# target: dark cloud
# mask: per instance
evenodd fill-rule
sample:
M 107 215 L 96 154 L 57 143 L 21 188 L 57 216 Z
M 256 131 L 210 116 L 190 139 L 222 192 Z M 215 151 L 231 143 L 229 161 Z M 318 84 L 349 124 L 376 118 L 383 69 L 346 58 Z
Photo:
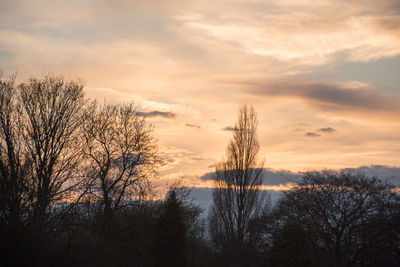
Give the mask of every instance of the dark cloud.
M 398 34 L 400 27 L 400 16 L 382 16 L 380 17 L 373 17 L 372 19 L 374 22 L 376 27 L 380 28 L 379 29 L 391 34 Z M 400 10 L 400 5 L 398 5 L 398 9 L 397 12 L 399 12 Z
M 368 166 L 362 166 L 355 168 L 346 168 L 337 170 L 335 171 L 348 170 L 353 170 L 364 174 L 369 177 L 375 176 L 396 186 L 400 186 L 400 167 L 396 167 L 381 165 L 372 165 Z M 301 180 L 302 172 L 292 172 L 288 170 L 276 170 L 268 168 L 264 168 L 262 172 L 264 179 L 263 184 L 268 186 L 269 185 L 281 185 L 289 183 L 296 183 Z M 203 181 L 212 180 L 215 178 L 215 172 L 209 172 L 200 177 Z
M 400 185 L 400 167 L 395 167 L 380 165 L 372 165 L 370 166 L 362 166 L 357 168 L 347 169 L 340 169 L 343 170 L 353 170 L 364 174 L 369 177 L 375 176 L 380 178 L 382 181 L 386 181 L 394 186 L 399 187 Z M 265 168 L 267 169 L 263 169 L 264 182 L 262 183 L 265 185 L 282 185 L 290 183 L 298 183 L 301 179 L 302 173 L 298 173 L 287 170 L 276 170 Z M 192 189 L 192 196 L 194 196 L 194 201 L 206 210 L 212 203 L 212 188 L 196 188 L 196 187 Z M 272 204 L 276 203 L 278 199 L 283 195 L 282 191 L 273 191 L 269 190 L 268 193 Z M 201 179 L 205 181 L 214 179 L 215 175 L 213 171 L 202 176 Z
M 362 173 L 370 177 L 374 176 L 379 177 L 382 181 L 386 181 L 395 186 L 398 187 L 400 186 L 400 167 L 395 167 L 380 165 L 372 165 L 370 166 L 363 166 L 356 168 L 352 168 L 352 170 Z M 289 183 L 297 183 L 301 178 L 302 173 L 295 173 L 288 170 L 283 170 L 263 169 L 264 181 L 263 185 L 283 185 Z M 191 195 L 193 198 L 195 203 L 199 205 L 206 210 L 212 203 L 212 188 L 196 188 L 192 188 Z M 280 191 L 268 191 L 269 196 L 272 204 L 276 203 L 283 193 Z M 213 179 L 215 173 L 207 173 L 200 178 L 203 180 L 208 180 Z M 350 170 L 349 168 L 344 170 Z
M 169 119 L 173 119 L 176 118 L 177 114 L 172 112 L 154 111 L 151 111 L 147 112 L 137 112 L 136 114 L 139 116 L 147 117 L 151 118 L 156 117 L 160 117 Z
M 266 185 L 279 185 L 283 184 L 296 182 L 300 180 L 301 174 L 292 172 L 287 170 L 275 170 L 267 168 L 262 169 L 262 174 L 264 178 L 263 184 Z M 205 181 L 209 180 L 213 180 L 215 177 L 215 172 L 211 172 L 205 174 L 200 178 Z
M 235 127 L 227 126 L 223 128 L 220 130 L 227 131 L 235 131 Z
M 322 136 L 320 134 L 312 132 L 307 132 L 305 135 L 309 137 L 317 137 Z
M 202 176 L 201 177 L 202 180 L 206 181 L 210 180 L 214 180 L 215 178 L 215 172 L 209 172 L 211 173 L 207 173 Z M 209 167 L 212 168 L 210 167 L 214 167 L 214 165 L 210 165 Z
M 398 187 L 400 186 L 400 167 L 396 167 L 381 165 L 372 165 L 368 166 L 361 166 L 357 168 L 353 168 L 350 170 L 355 170 L 355 171 L 363 173 L 368 176 L 375 176 L 381 178 L 381 179 L 390 183 Z M 345 170 L 349 170 L 351 169 L 347 169 Z
M 301 177 L 301 174 L 299 173 L 292 172 L 288 170 L 277 170 L 266 168 L 263 171 L 264 180 L 263 184 L 266 185 L 280 185 L 290 183 L 295 183 L 299 181 Z
M 309 104 L 321 110 L 334 111 L 367 111 L 376 113 L 385 112 L 393 113 L 393 115 L 400 115 L 400 97 L 391 97 L 378 93 L 374 90 L 362 88 L 348 88 L 342 84 L 338 84 L 315 82 L 298 82 L 296 83 L 284 81 L 285 82 L 273 83 L 246 83 L 249 87 L 248 92 L 255 95 L 276 96 L 287 96 L 300 98 Z
M 336 131 L 336 129 L 330 127 L 326 127 L 324 128 L 320 128 L 319 131 L 321 132 L 328 133 L 332 133 Z
M 196 128 L 200 129 L 201 127 L 201 126 L 193 124 L 187 124 L 189 123 L 185 124 L 185 126 L 189 127 Z

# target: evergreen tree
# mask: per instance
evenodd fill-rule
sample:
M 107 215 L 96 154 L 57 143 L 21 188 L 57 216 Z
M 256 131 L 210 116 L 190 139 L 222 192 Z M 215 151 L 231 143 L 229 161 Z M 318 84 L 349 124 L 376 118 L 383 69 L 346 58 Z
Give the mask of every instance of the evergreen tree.
M 164 205 L 157 221 L 154 236 L 153 247 L 153 251 L 155 262 L 155 266 L 184 266 L 183 252 L 186 245 L 186 228 L 183 219 L 183 211 L 181 202 L 177 198 L 175 190 L 168 193 L 168 197 Z

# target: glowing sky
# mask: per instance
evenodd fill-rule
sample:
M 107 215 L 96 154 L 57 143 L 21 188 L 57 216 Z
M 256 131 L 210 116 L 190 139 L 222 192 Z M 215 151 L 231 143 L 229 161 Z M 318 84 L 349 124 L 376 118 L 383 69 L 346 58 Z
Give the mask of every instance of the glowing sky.
M 51 72 L 66 74 L 86 81 L 86 96 L 117 102 L 133 100 L 155 126 L 155 133 L 168 164 L 160 171 L 161 184 L 183 176 L 192 184 L 200 185 L 206 183 L 198 177 L 213 170 L 212 165 L 221 159 L 231 134 L 229 129 L 235 121 L 238 107 L 243 103 L 252 104 L 258 112 L 261 155 L 265 160 L 267 168 L 297 171 L 327 168 L 342 168 L 376 164 L 399 166 L 400 153 L 400 0 L 278 0 L 203 0 L 188 1 L 168 0 L 138 1 L 100 1 L 80 0 L 58 1 L 0 0 L 0 68 L 7 73 L 18 72 L 19 79 Z

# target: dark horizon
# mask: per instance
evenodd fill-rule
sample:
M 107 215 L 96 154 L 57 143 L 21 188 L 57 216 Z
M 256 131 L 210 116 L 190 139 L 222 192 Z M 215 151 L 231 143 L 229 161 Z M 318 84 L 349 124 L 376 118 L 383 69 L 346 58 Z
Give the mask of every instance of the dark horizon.
M 382 165 L 398 168 L 400 156 L 399 118 L 400 112 L 400 40 L 398 35 L 400 7 L 399 0 L 367 1 L 328 0 L 240 1 L 232 0 L 210 1 L 128 1 L 52 1 L 4 0 L 0 2 L 0 67 L 6 76 L 16 71 L 18 80 L 24 81 L 29 77 L 40 77 L 49 72 L 62 73 L 69 77 L 81 79 L 85 83 L 84 94 L 101 102 L 119 103 L 135 101 L 140 112 L 155 125 L 160 148 L 167 159 L 167 164 L 161 169 L 157 184 L 160 188 L 160 194 L 164 194 L 166 186 L 183 175 L 189 186 L 206 186 L 199 177 L 213 170 L 212 166 L 220 160 L 231 132 L 237 109 L 243 103 L 252 104 L 258 112 L 260 145 L 260 156 L 266 159 L 266 168 L 296 172 L 327 169 L 357 168 L 361 166 Z

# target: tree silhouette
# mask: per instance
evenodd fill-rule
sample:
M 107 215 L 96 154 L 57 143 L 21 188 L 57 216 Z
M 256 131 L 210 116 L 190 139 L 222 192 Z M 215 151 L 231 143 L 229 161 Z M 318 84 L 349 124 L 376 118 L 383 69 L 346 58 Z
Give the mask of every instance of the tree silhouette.
M 66 201 L 71 198 L 76 185 L 77 171 L 81 150 L 78 146 L 78 131 L 82 117 L 82 112 L 84 103 L 83 86 L 80 82 L 66 81 L 62 76 L 46 76 L 42 79 L 31 78 L 28 82 L 19 85 L 19 96 L 23 112 L 24 120 L 23 136 L 26 155 L 32 163 L 30 186 L 30 198 L 33 210 L 33 219 L 38 231 L 42 231 L 48 220 L 50 204 L 59 201 Z
M 16 98 L 15 76 L 11 76 L 10 79 L 0 79 L 0 225 L 2 230 L 7 231 L 12 236 L 18 232 L 22 223 L 22 218 L 24 211 L 24 202 L 26 202 L 27 192 L 26 187 L 28 172 L 28 161 L 24 159 L 22 137 L 22 122 L 21 118 L 22 114 L 20 111 L 21 108 Z
M 105 228 L 112 219 L 114 212 L 119 209 L 124 201 L 132 199 L 132 197 L 141 197 L 148 193 L 150 188 L 149 179 L 156 166 L 161 162 L 157 154 L 157 148 L 156 141 L 152 135 L 152 128 L 146 124 L 145 119 L 137 115 L 134 104 L 118 105 L 105 105 L 99 106 L 94 102 L 82 123 L 82 129 L 85 146 L 86 173 L 85 178 L 89 194 L 102 203 Z
M 185 266 L 184 262 L 183 253 L 186 243 L 186 227 L 184 223 L 183 210 L 182 203 L 177 198 L 176 191 L 170 191 L 166 201 L 159 217 L 157 220 L 156 225 L 153 244 L 153 253 L 155 260 L 155 266 Z
M 11 262 L 17 263 L 21 258 L 21 243 L 29 212 L 27 205 L 28 197 L 27 183 L 30 176 L 29 170 L 30 164 L 29 160 L 25 155 L 24 146 L 22 136 L 23 130 L 21 106 L 17 98 L 17 92 L 15 84 L 15 76 L 12 76 L 8 79 L 0 79 L 0 261 L 6 265 L 6 258 Z
M 288 266 L 286 267 L 295 266 L 312 266 L 312 261 L 313 257 L 312 252 L 312 248 L 309 241 L 309 235 L 303 228 L 300 224 L 293 220 L 285 223 L 279 230 L 275 232 L 272 241 L 271 258 L 271 262 L 272 266 Z
M 392 191 L 392 186 L 384 183 L 376 177 L 367 177 L 362 174 L 349 171 L 336 172 L 330 171 L 305 173 L 302 181 L 292 191 L 287 191 L 278 204 L 277 209 L 280 214 L 279 221 L 287 223 L 295 220 L 308 234 L 314 249 L 321 255 L 326 255 L 322 261 L 329 259 L 330 263 L 338 264 L 342 266 L 353 265 L 393 266 L 396 260 L 394 257 L 398 252 L 399 236 L 400 232 L 398 222 L 400 207 L 400 200 L 398 195 Z
M 263 162 L 258 160 L 259 145 L 257 135 L 257 118 L 254 109 L 245 105 L 239 109 L 238 120 L 234 128 L 233 135 L 233 139 L 229 144 L 226 153 L 226 158 L 216 166 L 216 174 L 214 182 L 213 201 L 209 218 L 209 226 L 212 239 L 217 248 L 222 251 L 234 251 L 232 256 L 238 260 L 234 260 L 236 265 L 241 265 L 240 261 L 244 252 L 249 223 L 254 217 L 258 216 L 264 202 L 262 192 L 259 190 L 263 180 L 262 174 Z

